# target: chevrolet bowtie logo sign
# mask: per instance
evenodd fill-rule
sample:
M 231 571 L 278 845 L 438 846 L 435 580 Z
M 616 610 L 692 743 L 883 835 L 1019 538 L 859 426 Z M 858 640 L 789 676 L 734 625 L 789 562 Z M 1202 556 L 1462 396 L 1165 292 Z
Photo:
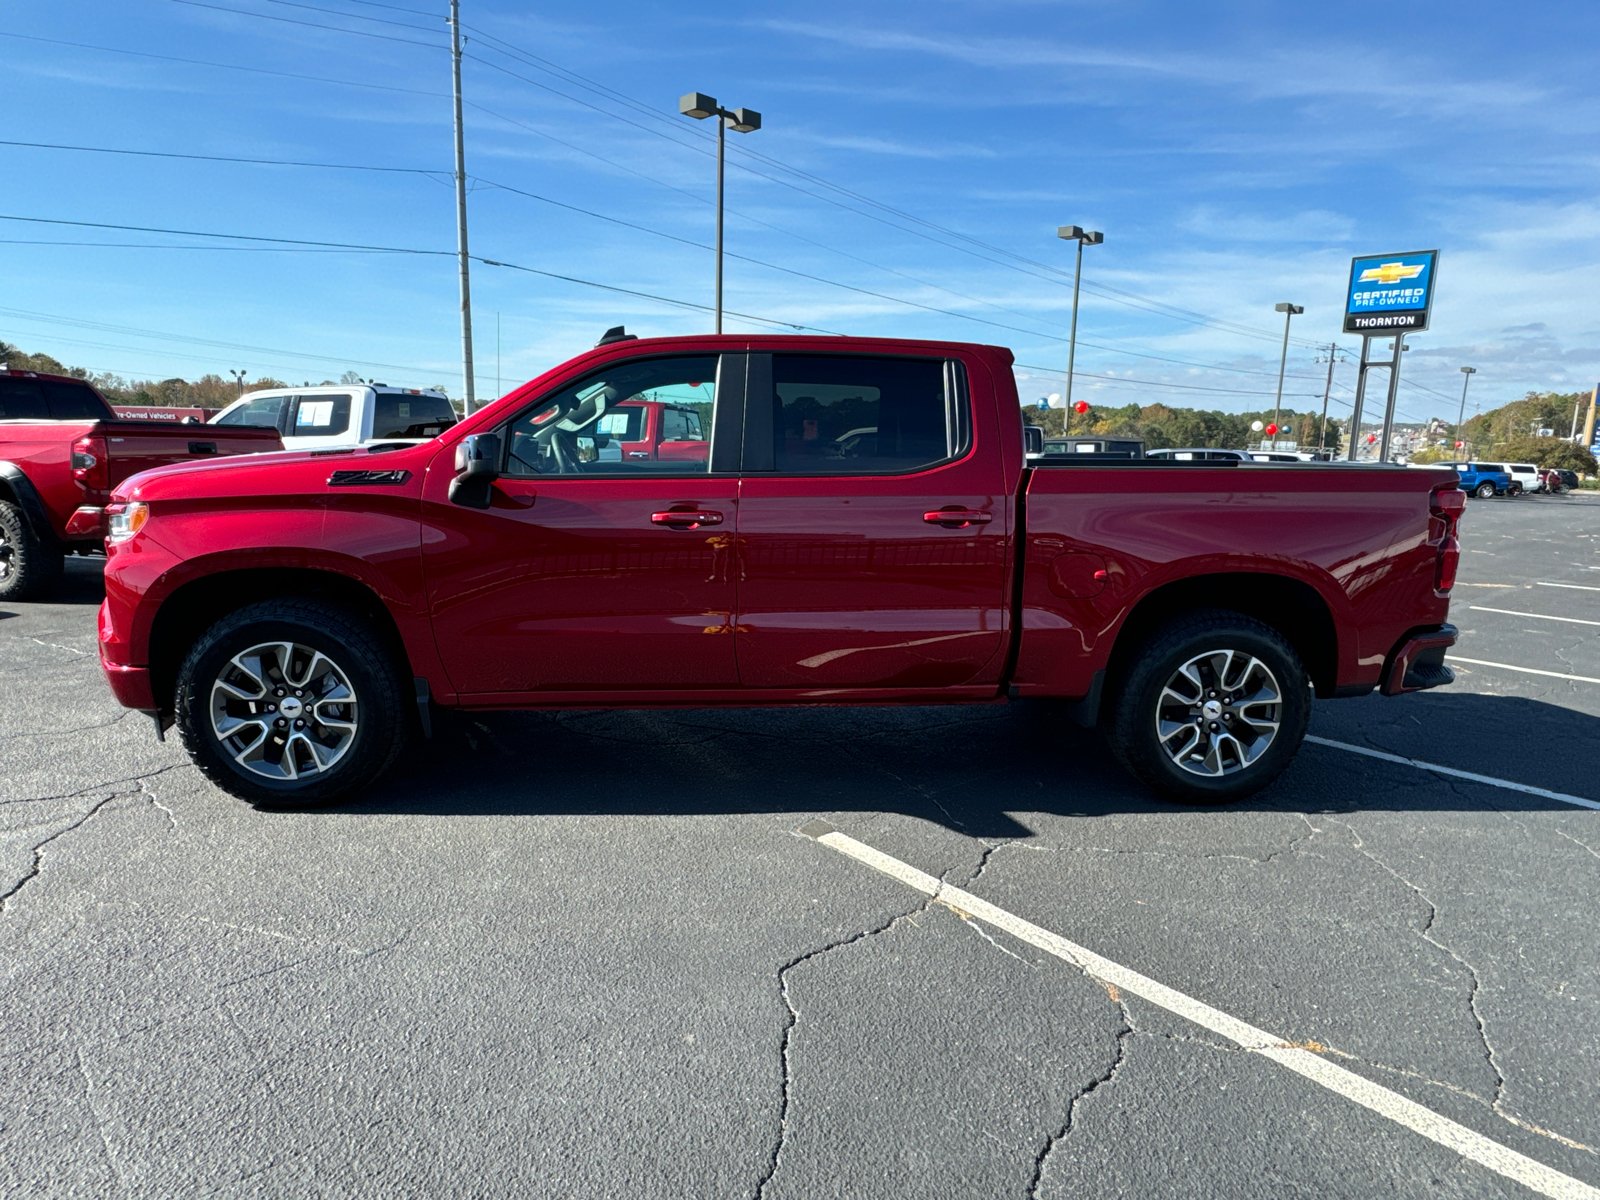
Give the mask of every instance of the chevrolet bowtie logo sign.
M 1424 269 L 1425 264 L 1415 264 L 1409 265 L 1398 262 L 1392 262 L 1362 271 L 1359 277 L 1360 283 L 1378 282 L 1384 284 L 1391 284 L 1418 277 Z

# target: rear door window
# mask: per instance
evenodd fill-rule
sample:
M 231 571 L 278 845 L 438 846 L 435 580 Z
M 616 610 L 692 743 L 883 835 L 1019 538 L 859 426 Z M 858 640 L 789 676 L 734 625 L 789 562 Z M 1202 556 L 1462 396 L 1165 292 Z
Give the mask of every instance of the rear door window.
M 372 439 L 429 439 L 437 436 L 458 421 L 455 411 L 447 397 L 434 395 L 375 393 Z
M 329 437 L 344 433 L 348 430 L 353 397 L 348 394 L 324 395 L 299 396 L 294 410 L 293 425 L 290 435 L 300 437 Z
M 49 420 L 49 409 L 40 380 L 0 376 L 0 419 L 21 420 Z
M 964 391 L 953 386 L 954 373 L 943 359 L 911 359 L 852 356 L 774 354 L 772 358 L 773 463 L 777 474 L 893 474 L 914 471 L 963 456 L 970 444 L 970 428 Z

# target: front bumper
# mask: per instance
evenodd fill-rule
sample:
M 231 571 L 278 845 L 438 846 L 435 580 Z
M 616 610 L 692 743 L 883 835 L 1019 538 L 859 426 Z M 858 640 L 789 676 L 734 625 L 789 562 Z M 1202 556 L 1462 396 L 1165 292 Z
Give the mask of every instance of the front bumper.
M 118 702 L 125 707 L 151 712 L 157 709 L 149 669 L 145 667 L 125 666 L 108 662 L 102 655 L 101 664 L 111 691 Z
M 1457 643 L 1459 632 L 1455 626 L 1447 623 L 1433 628 L 1410 632 L 1389 654 L 1379 690 L 1387 697 L 1428 689 L 1454 682 L 1454 672 L 1444 664 L 1445 652 Z

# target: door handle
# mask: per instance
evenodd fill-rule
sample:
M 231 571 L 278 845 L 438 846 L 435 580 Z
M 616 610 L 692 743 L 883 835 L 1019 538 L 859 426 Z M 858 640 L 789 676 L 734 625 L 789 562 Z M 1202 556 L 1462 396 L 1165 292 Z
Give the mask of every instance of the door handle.
M 986 524 L 991 522 L 993 518 L 992 513 L 986 511 L 969 509 L 952 506 L 940 510 L 924 512 L 923 521 L 932 524 L 938 524 L 946 528 L 962 528 L 972 525 Z
M 652 523 L 673 528 L 686 529 L 696 529 L 703 525 L 717 525 L 722 523 L 724 514 L 714 511 L 690 510 L 677 510 L 651 513 Z

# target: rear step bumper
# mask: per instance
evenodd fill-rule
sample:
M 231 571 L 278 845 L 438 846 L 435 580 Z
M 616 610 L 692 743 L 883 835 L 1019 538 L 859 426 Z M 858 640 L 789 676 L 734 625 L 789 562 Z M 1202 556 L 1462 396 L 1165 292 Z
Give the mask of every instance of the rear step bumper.
M 1407 635 L 1389 655 L 1380 690 L 1384 696 L 1393 696 L 1427 689 L 1454 682 L 1454 672 L 1444 664 L 1445 652 L 1456 644 L 1459 632 L 1454 625 L 1444 624 L 1432 629 L 1413 632 Z

